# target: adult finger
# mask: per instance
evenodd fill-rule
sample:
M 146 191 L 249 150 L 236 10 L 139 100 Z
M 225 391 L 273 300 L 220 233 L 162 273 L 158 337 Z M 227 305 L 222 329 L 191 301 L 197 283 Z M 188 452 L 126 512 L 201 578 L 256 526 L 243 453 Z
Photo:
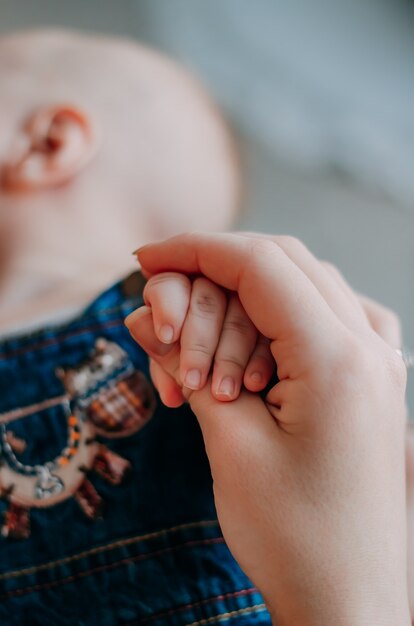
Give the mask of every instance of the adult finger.
M 340 271 L 335 265 L 329 262 L 325 261 L 319 261 L 325 269 L 332 277 L 338 286 L 343 291 L 344 295 L 353 306 L 359 310 L 361 314 L 365 315 L 368 322 L 370 322 L 366 316 L 366 312 L 359 299 L 355 291 L 353 290 Z
M 402 344 L 402 335 L 400 319 L 396 313 L 391 309 L 362 294 L 358 294 L 358 298 L 374 331 L 379 335 L 394 349 L 400 349 Z
M 338 282 L 319 259 L 314 256 L 304 243 L 295 237 L 284 235 L 270 235 L 254 233 L 239 233 L 243 236 L 251 238 L 260 238 L 272 241 L 278 245 L 286 254 L 303 272 L 312 282 L 335 314 L 346 326 L 353 330 L 360 330 L 364 331 L 368 326 L 366 318 L 359 304 L 348 296 Z
M 336 266 L 329 262 L 321 261 L 326 270 L 330 273 L 355 307 L 359 307 L 364 313 L 372 329 L 394 349 L 398 349 L 401 347 L 402 337 L 400 320 L 396 312 L 363 294 L 354 291 Z

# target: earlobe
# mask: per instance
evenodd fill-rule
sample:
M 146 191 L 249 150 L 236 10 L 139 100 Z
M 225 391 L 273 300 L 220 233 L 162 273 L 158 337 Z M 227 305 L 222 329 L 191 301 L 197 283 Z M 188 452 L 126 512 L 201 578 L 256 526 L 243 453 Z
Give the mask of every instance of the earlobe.
M 70 105 L 55 105 L 42 107 L 34 112 L 24 121 L 17 135 L 1 168 L 1 185 L 4 190 L 12 192 L 19 191 L 36 191 L 55 187 L 67 182 L 83 170 L 96 153 L 98 145 L 96 131 L 88 114 L 77 107 Z

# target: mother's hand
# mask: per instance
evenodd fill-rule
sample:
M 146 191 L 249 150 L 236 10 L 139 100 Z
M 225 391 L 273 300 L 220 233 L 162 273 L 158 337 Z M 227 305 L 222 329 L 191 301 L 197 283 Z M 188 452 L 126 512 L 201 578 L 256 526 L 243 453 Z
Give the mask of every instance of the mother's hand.
M 276 624 L 353 624 L 397 625 L 410 623 L 407 600 L 404 447 L 406 370 L 400 357 L 372 328 L 360 302 L 299 241 L 288 237 L 188 234 L 142 248 L 137 255 L 147 274 L 167 271 L 202 274 L 224 288 L 236 291 L 252 323 L 270 340 L 279 380 L 264 399 L 244 391 L 237 401 L 224 405 L 212 397 L 207 387 L 188 398 L 201 426 L 213 474 L 216 505 L 223 533 L 236 559 L 262 592 Z M 149 327 L 144 318 L 131 330 L 142 346 L 149 346 Z M 171 375 L 177 370 L 174 349 L 159 357 L 153 349 L 153 355 Z

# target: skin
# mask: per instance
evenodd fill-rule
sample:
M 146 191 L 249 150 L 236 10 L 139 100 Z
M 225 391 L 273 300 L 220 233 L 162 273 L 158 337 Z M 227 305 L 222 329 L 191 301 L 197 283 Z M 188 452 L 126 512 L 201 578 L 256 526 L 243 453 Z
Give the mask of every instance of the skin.
M 165 405 L 174 408 L 182 405 L 186 400 L 189 388 L 182 389 L 186 371 L 201 365 L 197 354 L 201 352 L 203 372 L 202 379 L 207 384 L 208 376 L 212 368 L 211 393 L 217 400 L 228 402 L 238 398 L 242 387 L 252 392 L 263 391 L 275 369 L 268 343 L 260 333 L 254 332 L 255 341 L 252 341 L 252 325 L 237 296 L 225 294 L 228 303 L 239 301 L 236 310 L 228 305 L 223 316 L 220 306 L 214 306 L 214 299 L 220 290 L 215 284 L 205 278 L 192 281 L 185 275 L 174 272 L 156 274 L 148 281 L 144 293 L 146 305 L 135 311 L 125 321 L 133 336 L 141 337 L 140 331 L 137 336 L 135 330 L 142 317 L 150 316 L 152 324 L 150 332 L 146 334 L 144 344 L 152 353 L 162 357 L 167 351 L 171 359 L 171 351 L 175 350 L 180 385 L 157 360 L 151 359 L 150 364 L 152 378 Z M 399 318 L 392 310 L 361 294 L 354 292 L 337 268 L 328 262 L 321 261 L 321 267 L 330 274 L 338 286 L 355 305 L 361 307 L 371 328 L 394 349 L 401 347 L 401 330 Z M 408 423 L 406 439 L 407 524 L 409 532 L 414 526 L 414 426 Z M 210 314 L 218 320 L 206 346 L 205 335 L 198 333 L 190 311 L 191 300 L 201 301 L 200 294 L 210 302 Z M 414 533 L 408 532 L 408 588 L 411 616 L 414 616 Z M 220 381 L 232 376 L 236 382 L 232 394 L 222 393 Z M 191 340 L 188 345 L 183 344 L 182 338 L 184 327 Z M 167 337 L 163 331 L 166 327 L 171 329 Z M 148 347 L 148 340 L 152 337 L 153 343 Z
M 6 332 L 43 315 L 49 316 L 62 307 L 83 305 L 113 281 L 135 268 L 129 252 L 138 245 L 168 236 L 184 229 L 222 230 L 230 224 L 239 204 L 239 177 L 232 141 L 218 113 L 198 84 L 180 68 L 158 54 L 132 43 L 57 31 L 16 33 L 0 39 L 0 330 Z M 244 372 L 255 362 L 254 351 L 258 349 L 265 377 L 269 375 L 268 343 L 250 318 L 243 323 L 250 336 L 244 347 L 244 360 L 254 346 Z M 168 359 L 158 368 L 156 376 L 166 376 L 159 386 L 177 394 L 173 402 L 182 403 L 181 386 L 175 377 L 180 363 L 171 364 Z M 196 410 L 198 397 L 207 411 L 214 408 L 204 390 L 193 392 L 186 390 Z M 241 316 L 240 302 L 234 299 L 233 319 L 227 320 L 228 331 Z M 217 381 L 215 400 L 230 407 L 233 396 L 220 395 Z M 237 557 L 236 534 L 224 522 Z M 195 329 L 191 324 L 188 329 L 187 352 Z M 232 345 L 231 341 L 221 345 L 224 357 Z M 248 571 L 250 567 L 248 556 L 239 558 Z M 155 333 L 151 319 L 146 338 Z M 273 606 L 273 592 L 269 590 L 269 607 Z M 214 328 L 215 338 L 222 328 L 217 324 Z M 191 359 L 183 369 L 192 369 Z M 251 394 L 256 390 L 251 379 Z M 213 462 L 216 475 L 220 468 Z M 248 375 L 242 382 L 248 387 Z
M 126 320 L 127 325 L 136 324 L 134 317 L 151 312 L 157 339 L 179 351 L 180 364 L 177 375 L 186 391 L 200 389 L 206 384 L 212 366 L 211 392 L 219 399 L 227 402 L 238 398 L 242 385 L 253 392 L 263 391 L 275 369 L 268 342 L 256 329 L 246 314 L 236 294 L 228 294 L 207 279 L 200 277 L 191 282 L 185 275 L 174 273 L 163 273 L 150 278 L 144 290 L 145 306 Z M 165 388 L 162 383 L 159 389 L 166 404 L 172 406 L 181 405 L 184 399 L 179 386 L 171 379 Z M 155 379 L 164 375 L 153 361 L 152 369 Z M 172 329 L 166 341 L 164 330 L 168 327 Z
M 168 270 L 188 275 L 200 274 L 220 287 L 237 293 L 246 314 L 259 333 L 270 339 L 270 349 L 280 380 L 263 398 L 245 388 L 233 402 L 222 402 L 211 393 L 210 383 L 199 390 L 187 390 L 180 379 L 180 349 L 169 344 L 160 356 L 152 315 L 147 310 L 127 322 L 134 337 L 183 392 L 199 420 L 213 474 L 216 505 L 224 535 L 239 563 L 261 590 L 276 624 L 409 624 L 406 558 L 406 522 L 404 438 L 406 415 L 404 397 L 406 378 L 405 365 L 392 347 L 376 332 L 360 301 L 298 241 L 293 238 L 233 235 L 200 235 L 191 234 L 144 247 L 137 255 L 149 276 Z
M 0 326 L 3 332 L 64 307 L 82 306 L 113 282 L 136 268 L 131 253 L 138 245 L 191 228 L 221 230 L 229 226 L 240 204 L 239 172 L 232 139 L 217 110 L 199 84 L 179 66 L 159 54 L 132 42 L 69 32 L 48 30 L 13 34 L 0 38 Z

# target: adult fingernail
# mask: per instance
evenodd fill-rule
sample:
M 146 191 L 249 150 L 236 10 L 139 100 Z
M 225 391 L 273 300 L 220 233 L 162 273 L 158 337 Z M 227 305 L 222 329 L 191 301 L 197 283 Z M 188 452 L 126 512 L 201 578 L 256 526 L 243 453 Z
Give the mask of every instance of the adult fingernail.
M 229 398 L 233 397 L 235 390 L 235 383 L 232 377 L 224 377 L 221 381 L 218 388 L 218 394 L 224 396 L 229 397 Z
M 173 340 L 174 334 L 174 330 L 172 326 L 167 324 L 162 326 L 161 326 L 159 330 L 159 337 L 161 341 L 167 344 L 171 343 Z
M 137 248 L 137 249 L 132 252 L 132 255 L 136 255 L 141 252 L 144 248 L 148 247 L 149 244 L 147 244 L 142 246 L 141 246 Z
M 124 323 L 127 327 L 129 329 L 141 318 L 151 313 L 151 308 L 147 306 L 142 306 L 131 313 L 124 319 Z
M 187 371 L 184 381 L 184 385 L 190 389 L 195 390 L 199 389 L 201 382 L 201 372 L 197 369 L 192 369 Z

